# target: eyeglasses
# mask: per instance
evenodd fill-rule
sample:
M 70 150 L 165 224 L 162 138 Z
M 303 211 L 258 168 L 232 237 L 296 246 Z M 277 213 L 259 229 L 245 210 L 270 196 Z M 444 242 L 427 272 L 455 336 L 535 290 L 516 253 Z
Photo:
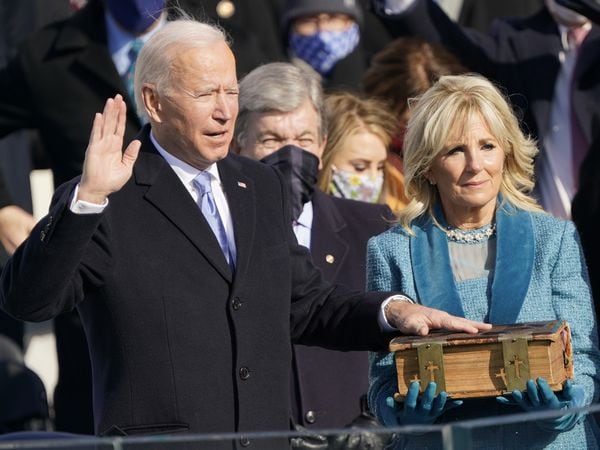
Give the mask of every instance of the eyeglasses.
M 297 33 L 303 35 L 313 35 L 320 31 L 344 31 L 348 29 L 350 25 L 354 22 L 352 18 L 346 14 L 336 14 L 322 13 L 317 15 L 301 17 L 294 20 L 291 28 Z

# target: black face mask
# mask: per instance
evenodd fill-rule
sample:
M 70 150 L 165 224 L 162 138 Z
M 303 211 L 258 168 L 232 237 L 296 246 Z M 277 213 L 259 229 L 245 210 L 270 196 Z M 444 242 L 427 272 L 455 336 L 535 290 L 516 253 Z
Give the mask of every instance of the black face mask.
M 319 159 L 314 155 L 298 147 L 291 145 L 287 145 L 262 159 L 261 162 L 274 166 L 283 174 L 284 180 L 287 181 L 290 194 L 292 213 L 292 219 L 297 220 L 301 213 L 304 205 L 310 200 L 314 191 L 318 173 Z

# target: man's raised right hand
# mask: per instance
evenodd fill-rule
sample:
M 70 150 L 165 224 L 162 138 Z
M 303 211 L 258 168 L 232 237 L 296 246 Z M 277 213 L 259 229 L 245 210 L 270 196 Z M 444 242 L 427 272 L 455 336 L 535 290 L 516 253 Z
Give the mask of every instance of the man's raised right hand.
M 81 200 L 96 204 L 103 204 L 109 195 L 121 189 L 131 176 L 133 166 L 137 158 L 141 144 L 139 140 L 132 141 L 122 153 L 126 116 L 126 106 L 121 94 L 114 97 L 107 100 L 103 112 L 95 115 L 89 143 L 86 152 L 77 200 Z

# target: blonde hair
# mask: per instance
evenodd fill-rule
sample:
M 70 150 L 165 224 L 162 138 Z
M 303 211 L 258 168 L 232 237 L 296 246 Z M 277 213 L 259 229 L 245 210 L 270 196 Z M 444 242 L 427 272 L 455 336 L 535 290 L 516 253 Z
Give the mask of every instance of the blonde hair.
M 336 156 L 345 151 L 347 139 L 352 136 L 361 132 L 366 131 L 375 135 L 381 140 L 387 149 L 390 145 L 392 137 L 397 130 L 397 123 L 394 116 L 380 100 L 361 98 L 348 92 L 330 93 L 325 100 L 325 112 L 328 124 L 327 141 L 322 157 L 322 168 L 319 174 L 317 186 L 325 192 L 330 193 L 330 186 L 332 170 L 332 163 Z
M 534 158 L 538 152 L 535 141 L 522 133 L 517 119 L 505 97 L 490 81 L 479 75 L 470 74 L 464 75 L 444 76 L 418 99 L 411 102 L 411 116 L 408 123 L 404 144 L 405 194 L 411 199 L 408 205 L 399 213 L 398 221 L 410 233 L 413 220 L 427 213 L 433 217 L 432 211 L 437 199 L 437 188 L 429 183 L 426 177 L 436 156 L 440 153 L 457 127 L 463 127 L 471 117 L 478 115 L 483 119 L 492 135 L 497 139 L 505 154 L 505 160 L 500 189 L 504 201 L 524 210 L 533 211 L 542 211 L 540 207 L 530 194 L 534 186 Z

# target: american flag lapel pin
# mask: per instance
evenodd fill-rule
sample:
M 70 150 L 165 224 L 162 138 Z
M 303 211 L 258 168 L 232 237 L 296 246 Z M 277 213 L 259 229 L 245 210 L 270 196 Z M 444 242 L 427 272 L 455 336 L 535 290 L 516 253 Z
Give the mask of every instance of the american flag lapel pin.
M 241 181 L 237 181 L 237 185 L 242 188 L 246 189 L 247 187 L 246 183 Z

